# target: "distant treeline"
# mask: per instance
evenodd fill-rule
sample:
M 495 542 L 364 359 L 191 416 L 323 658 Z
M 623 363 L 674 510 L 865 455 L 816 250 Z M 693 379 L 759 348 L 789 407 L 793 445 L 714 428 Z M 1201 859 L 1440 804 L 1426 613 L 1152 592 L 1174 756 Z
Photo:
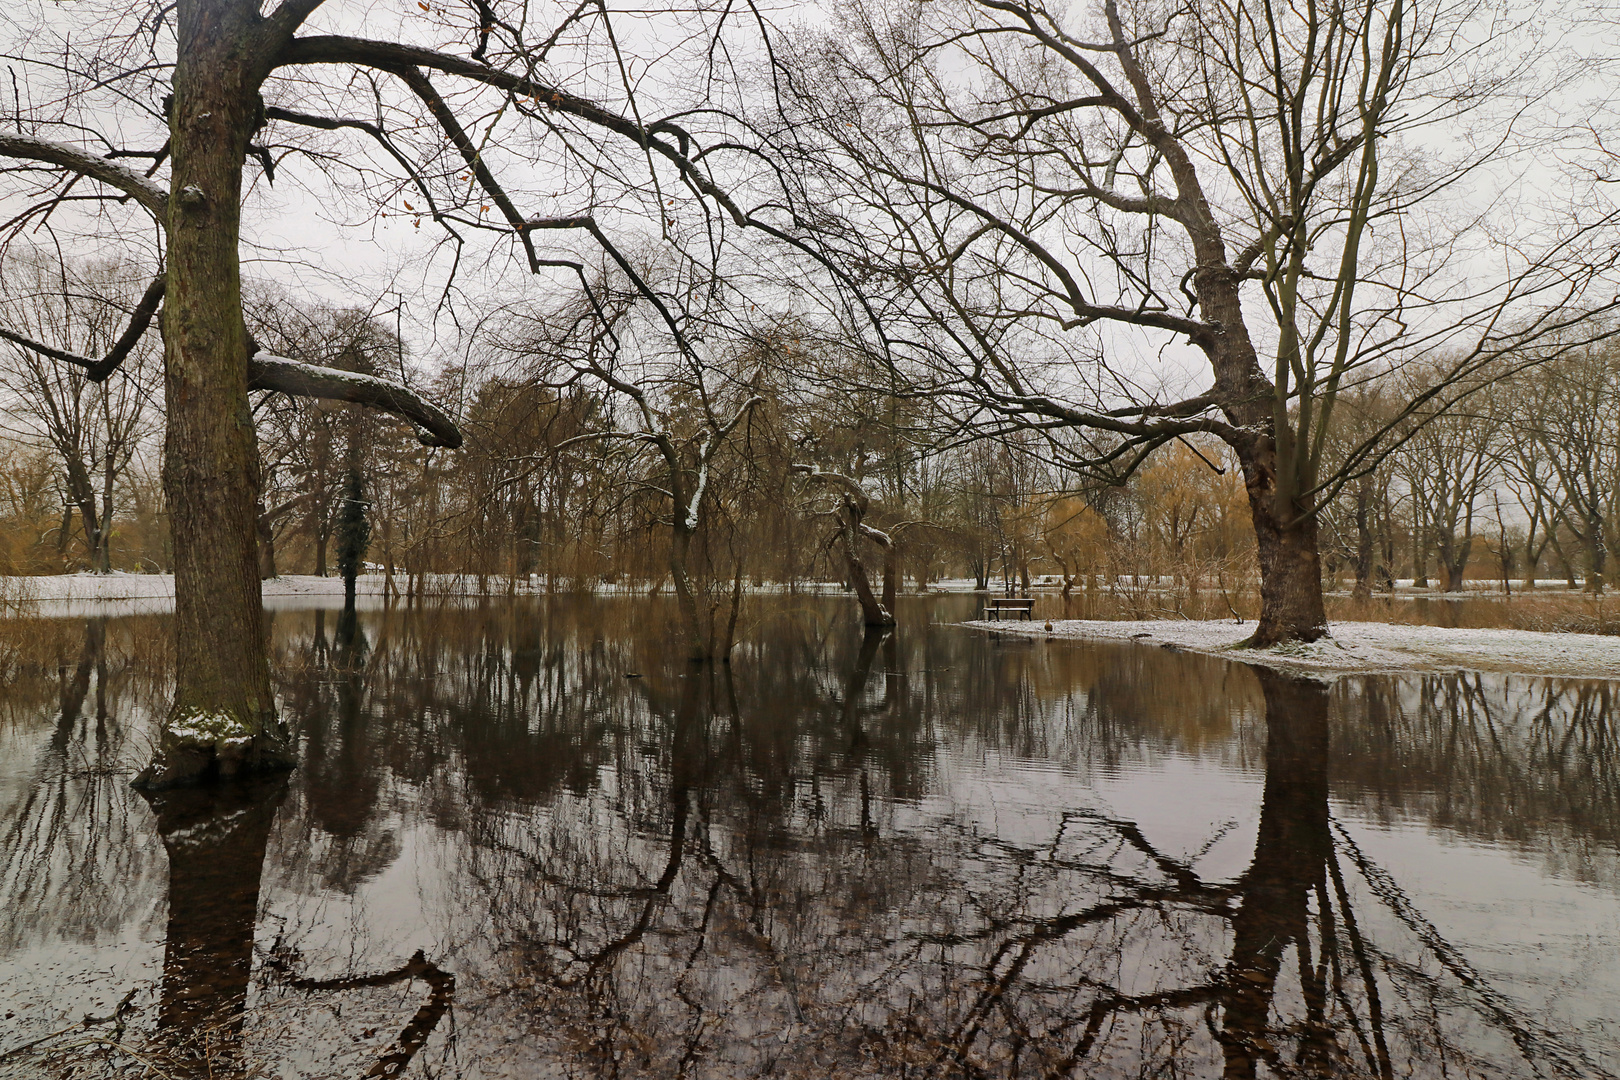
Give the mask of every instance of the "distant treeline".
M 643 416 L 594 382 L 553 378 L 514 349 L 492 347 L 420 381 L 441 401 L 457 402 L 468 445 L 457 453 L 421 446 L 401 423 L 356 406 L 263 394 L 254 403 L 261 467 L 260 534 L 262 573 L 335 573 L 345 505 L 361 510 L 370 534 L 365 560 L 408 594 L 430 573 L 476 574 L 499 592 L 515 579 L 558 590 L 588 590 L 604 584 L 656 588 L 670 577 L 672 467 L 691 490 L 690 571 L 699 580 L 786 583 L 849 579 L 855 547 L 875 531 L 890 543 L 902 586 L 964 576 L 987 588 L 1027 588 L 1043 579 L 1069 590 L 1152 591 L 1160 604 L 1218 592 L 1217 608 L 1253 609 L 1257 571 L 1245 490 L 1227 450 L 1191 435 L 1159 448 L 1121 485 L 1076 481 L 1032 430 L 967 439 L 922 405 L 839 382 L 837 351 L 787 327 L 710 364 L 750 373 L 735 428 L 717 438 L 710 387 L 665 376 L 648 394 L 675 461 L 660 453 Z M 1620 351 L 1590 348 L 1538 366 L 1487 371 L 1463 406 L 1437 418 L 1397 415 L 1431 376 L 1419 366 L 1387 374 L 1341 394 L 1337 438 L 1349 448 L 1386 426 L 1386 456 L 1372 458 L 1338 490 L 1321 517 L 1325 577 L 1366 594 L 1405 578 L 1449 591 L 1472 579 L 1559 577 L 1594 588 L 1602 584 L 1620 484 Z M 0 353 L 6 433 L 0 440 L 0 574 L 169 569 L 168 532 L 157 466 L 162 425 L 155 342 L 99 385 L 72 368 L 8 344 Z M 71 265 L 72 288 L 61 287 L 59 264 L 8 262 L 6 320 L 96 355 L 140 283 L 116 264 Z M 411 363 L 394 331 L 362 311 L 313 308 L 266 290 L 252 304 L 252 331 L 262 348 L 312 364 L 410 377 Z M 855 490 L 870 499 L 858 521 L 846 509 Z

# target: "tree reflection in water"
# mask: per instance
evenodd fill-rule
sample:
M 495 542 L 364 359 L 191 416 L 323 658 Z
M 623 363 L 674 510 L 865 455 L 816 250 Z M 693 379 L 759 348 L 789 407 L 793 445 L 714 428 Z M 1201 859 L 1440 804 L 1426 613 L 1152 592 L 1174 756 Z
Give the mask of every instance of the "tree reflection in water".
M 815 721 L 789 727 L 812 740 L 811 761 L 763 760 L 729 673 L 638 683 L 668 749 L 667 770 L 619 770 L 600 798 L 552 801 L 541 822 L 499 813 L 475 825 L 474 873 L 502 940 L 513 945 L 504 979 L 543 1022 L 525 1029 L 541 1057 L 648 1075 L 857 1075 L 911 1071 L 947 1075 L 1409 1075 L 1443 1071 L 1445 1063 L 1490 1068 L 1475 1046 L 1507 1038 L 1521 1049 L 1519 1060 L 1564 1075 L 1602 1075 L 1602 1069 L 1522 1019 L 1452 962 L 1457 951 L 1406 926 L 1404 957 L 1365 940 L 1363 907 L 1383 904 L 1376 922 L 1410 923 L 1411 912 L 1390 904 L 1382 875 L 1358 850 L 1347 881 L 1329 815 L 1329 688 L 1255 670 L 1265 708 L 1265 781 L 1254 853 L 1237 880 L 1204 880 L 1192 862 L 1159 851 L 1136 822 L 1075 810 L 1046 844 L 1017 844 L 954 820 L 920 830 L 873 823 L 870 776 L 883 770 L 866 731 L 909 711 L 923 723 L 902 742 L 914 749 L 941 715 L 920 705 L 901 680 L 867 696 L 878 639 L 863 639 L 840 694 L 826 694 L 837 738 L 814 742 Z M 1135 723 L 1093 694 L 1086 718 L 1107 729 Z M 1003 725 L 1008 706 L 1033 687 L 1028 679 L 1001 698 Z M 1393 1028 L 1383 1000 L 1393 989 L 1402 1012 Z M 662 816 L 651 812 L 661 777 L 669 784 Z
M 1255 855 L 1237 885 L 1230 960 L 1220 982 L 1223 1019 L 1220 1038 L 1226 1077 L 1254 1077 L 1258 1060 L 1279 1068 L 1290 1058 L 1305 1075 L 1330 1075 L 1343 1057 L 1336 1030 L 1343 1028 L 1369 1031 L 1378 1054 L 1365 1063 L 1376 1076 L 1390 1076 L 1387 1044 L 1375 979 L 1364 980 L 1366 1018 L 1361 1017 L 1334 970 L 1335 1000 L 1348 1024 L 1336 1024 L 1329 1019 L 1328 964 L 1344 959 L 1335 940 L 1336 922 L 1354 935 L 1356 922 L 1343 897 L 1338 897 L 1338 919 L 1327 889 L 1327 870 L 1333 858 L 1328 805 L 1328 697 L 1325 685 L 1257 669 L 1266 703 L 1266 771 Z M 1288 951 L 1294 952 L 1302 1013 L 1297 1022 L 1274 1032 L 1270 1020 L 1283 962 Z M 1291 1056 L 1280 1043 L 1287 1039 L 1297 1044 Z M 1312 921 L 1316 923 L 1317 956 L 1313 956 Z M 1312 898 L 1322 918 L 1312 919 Z
M 1410 815 L 1468 836 L 1554 847 L 1578 879 L 1604 882 L 1619 818 L 1608 685 L 1456 676 L 1348 680 L 1333 688 L 1222 662 L 1140 648 L 999 644 L 964 631 L 904 624 L 891 634 L 852 634 L 822 608 L 792 600 L 758 626 L 729 669 L 665 663 L 653 605 L 494 606 L 352 617 L 279 617 L 279 692 L 300 733 L 303 762 L 286 792 L 164 796 L 154 807 L 169 866 L 169 916 L 157 992 L 126 1040 L 187 1068 L 289 1075 L 950 1076 L 1606 1076 L 1587 1049 L 1482 974 L 1360 842 L 1356 820 Z M 17 804 L 31 823 L 6 852 L 3 905 L 25 896 L 40 913 L 8 939 L 12 951 L 73 917 L 72 881 L 116 873 L 131 855 L 76 839 L 71 823 L 45 826 L 44 805 L 74 799 L 95 774 L 58 764 L 92 733 L 80 720 L 97 662 L 69 649 L 57 677 L 40 682 L 38 771 Z M 1149 788 L 1167 806 L 1122 812 L 1102 793 L 1158 776 L 1173 761 L 1197 762 L 1197 776 L 1264 776 L 1249 834 L 1171 783 Z M 136 873 L 106 919 L 158 901 L 162 890 Z M 101 818 L 138 814 L 118 786 Z M 92 865 L 61 876 L 63 850 L 85 853 Z M 103 707 L 117 732 L 117 695 Z
M 157 1024 L 168 1062 L 179 1074 L 206 1077 L 240 1075 L 243 1017 L 252 966 L 262 866 L 273 817 L 285 793 L 285 777 L 272 778 L 148 794 L 169 861 L 168 921 Z

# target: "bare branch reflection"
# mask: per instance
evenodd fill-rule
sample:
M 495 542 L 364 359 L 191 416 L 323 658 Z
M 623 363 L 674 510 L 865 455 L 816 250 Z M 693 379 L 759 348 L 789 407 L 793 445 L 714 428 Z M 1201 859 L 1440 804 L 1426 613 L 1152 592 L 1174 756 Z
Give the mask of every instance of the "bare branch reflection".
M 0 936 L 0 975 L 74 934 L 148 942 L 150 982 L 107 985 L 89 967 L 45 992 L 59 1016 L 0 1044 L 0 1067 L 89 1076 L 155 1068 L 227 1075 L 577 1075 L 725 1077 L 1606 1076 L 1601 1028 L 1577 1028 L 1455 931 L 1463 923 L 1386 857 L 1410 830 L 1613 894 L 1620 822 L 1611 685 L 1505 676 L 1438 675 L 1344 680 L 1331 687 L 1208 658 L 1132 646 L 1003 645 L 907 612 L 892 632 L 864 633 L 818 600 L 762 601 L 730 666 L 692 667 L 665 651 L 656 602 L 554 598 L 534 603 L 275 616 L 276 678 L 303 757 L 284 794 L 211 805 L 131 801 L 124 761 L 162 687 L 132 655 L 122 620 L 60 634 L 0 733 L 11 753 L 0 906 L 22 912 Z M 167 897 L 168 920 L 142 938 L 135 927 Z M 76 980 L 97 992 L 82 1008 L 62 994 Z M 1571 971 L 1572 994 L 1602 982 Z

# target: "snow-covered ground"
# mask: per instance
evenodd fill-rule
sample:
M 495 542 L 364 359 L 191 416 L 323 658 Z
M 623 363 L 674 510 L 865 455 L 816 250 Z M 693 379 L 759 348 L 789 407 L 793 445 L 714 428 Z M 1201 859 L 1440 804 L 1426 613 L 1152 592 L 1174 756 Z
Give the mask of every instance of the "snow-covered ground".
M 1135 641 L 1143 645 L 1178 649 L 1280 668 L 1325 673 L 1456 670 L 1463 669 L 1554 676 L 1620 679 L 1620 637 L 1570 633 L 1549 633 L 1510 629 L 1462 629 L 1360 622 L 1332 623 L 1330 637 L 1311 644 L 1294 643 L 1261 650 L 1233 648 L 1253 632 L 1253 622 L 1215 621 L 1056 621 L 1048 631 L 1041 621 L 973 621 L 964 625 L 989 631 L 1049 638 Z
M 175 590 L 172 575 L 115 572 L 101 575 L 87 573 L 0 578 L 0 619 L 12 615 L 37 615 L 51 617 L 115 616 L 172 611 Z M 262 593 L 267 610 L 293 610 L 331 607 L 342 599 L 342 578 L 307 575 L 284 575 L 263 582 Z M 434 599 L 507 595 L 509 588 L 507 578 L 486 578 L 484 589 L 474 575 L 429 574 L 425 592 Z M 383 606 L 386 577 L 379 572 L 359 575 L 356 583 L 357 605 L 362 611 Z M 594 595 L 648 595 L 647 586 L 597 584 Z M 520 580 L 512 590 L 522 596 L 546 591 L 545 577 L 536 575 L 527 581 Z M 803 582 L 793 590 L 800 593 L 837 592 L 842 588 L 836 583 Z M 785 586 L 749 587 L 755 593 L 786 592 Z M 403 590 L 408 582 L 402 573 L 395 576 L 396 588 Z
M 54 617 L 151 613 L 173 609 L 174 583 L 172 575 L 117 573 L 83 574 L 22 577 L 0 577 L 0 614 L 36 614 Z M 334 597 L 341 599 L 343 592 L 342 578 L 288 575 L 265 582 L 262 591 L 267 607 L 274 609 L 328 606 Z M 357 598 L 363 606 L 380 605 L 385 579 L 380 575 L 364 575 L 357 579 Z M 402 576 L 396 584 L 405 585 Z

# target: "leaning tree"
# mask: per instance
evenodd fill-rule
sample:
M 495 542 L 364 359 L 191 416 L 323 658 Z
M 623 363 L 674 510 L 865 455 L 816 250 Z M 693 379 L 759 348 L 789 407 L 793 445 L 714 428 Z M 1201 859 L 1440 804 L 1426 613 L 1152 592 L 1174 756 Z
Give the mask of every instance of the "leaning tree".
M 419 20 L 334 4 L 319 13 L 335 31 L 358 19 L 368 31 L 388 23 L 386 37 L 303 31 L 323 0 L 284 0 L 263 12 L 259 0 L 181 0 L 138 7 L 87 2 L 68 9 L 29 9 L 31 45 L 12 44 L 10 58 L 26 78 L 0 139 L 12 228 L 69 218 L 135 239 L 154 222 L 161 233 L 162 264 L 105 356 L 82 356 L 7 329 L 6 340 L 108 379 L 162 311 L 167 421 L 163 477 L 174 534 L 176 687 L 156 759 L 143 778 L 153 785 L 283 763 L 288 753 L 270 689 L 255 549 L 257 466 L 248 394 L 257 389 L 352 401 L 388 410 L 416 424 L 425 443 L 455 447 L 462 435 L 447 415 L 400 383 L 300 364 L 259 351 L 242 318 L 241 253 L 244 206 L 256 208 L 255 192 L 300 161 L 311 165 L 304 182 L 337 198 L 359 182 L 372 215 L 433 224 L 456 266 L 480 236 L 494 240 L 485 253 L 515 252 L 523 269 L 585 277 L 585 255 L 544 247 L 544 237 L 577 238 L 655 308 L 678 341 L 687 329 L 610 237 L 609 228 L 633 215 L 636 198 L 657 207 L 650 229 L 668 239 L 678 213 L 674 196 L 711 207 L 721 218 L 743 223 L 749 214 L 727 195 L 690 131 L 674 120 L 645 118 L 632 90 L 646 73 L 621 47 L 604 6 L 546 11 L 525 1 L 475 0 L 459 7 L 419 4 Z M 584 58 L 568 66 L 558 59 L 568 47 Z M 455 282 L 448 277 L 441 303 L 454 303 Z M 536 214 L 524 201 L 567 212 Z M 715 218 L 698 224 L 714 239 Z
M 779 160 L 799 162 L 783 201 L 860 298 L 874 382 L 942 403 L 945 418 L 979 434 L 1032 429 L 1047 434 L 1056 461 L 1118 483 L 1160 445 L 1200 432 L 1224 440 L 1241 464 L 1260 559 L 1262 604 L 1254 645 L 1324 634 L 1316 514 L 1344 485 L 1375 465 L 1419 410 L 1432 415 L 1479 384 L 1469 376 L 1503 354 L 1533 363 L 1609 330 L 1587 317 L 1615 303 L 1595 287 L 1613 261 L 1605 213 L 1584 221 L 1535 205 L 1515 176 L 1534 144 L 1550 150 L 1534 167 L 1550 182 L 1552 149 L 1527 120 L 1536 94 L 1562 73 L 1541 25 L 1499 26 L 1472 0 L 1343 4 L 1088 5 L 1015 0 L 949 0 L 932 4 L 847 0 L 777 53 L 775 127 L 762 137 Z M 1375 374 L 1442 351 L 1451 358 L 1429 385 L 1343 453 L 1329 449 L 1339 395 Z M 1175 392 L 1190 371 L 1195 394 Z

